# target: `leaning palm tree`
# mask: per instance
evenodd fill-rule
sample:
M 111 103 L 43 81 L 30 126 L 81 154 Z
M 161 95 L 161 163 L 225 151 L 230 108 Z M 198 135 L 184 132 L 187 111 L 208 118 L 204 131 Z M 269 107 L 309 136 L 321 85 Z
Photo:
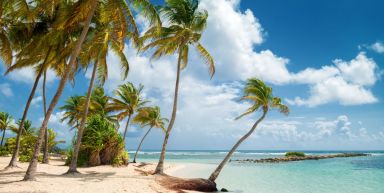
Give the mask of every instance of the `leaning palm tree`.
M 135 154 L 133 161 L 133 163 L 136 163 L 136 159 L 138 152 L 141 148 L 142 144 L 146 137 L 152 129 L 153 128 L 161 128 L 164 132 L 165 130 L 164 125 L 166 124 L 164 123 L 169 121 L 165 118 L 161 118 L 160 108 L 157 106 L 154 107 L 145 107 L 141 108 L 138 110 L 138 114 L 134 117 L 133 122 L 134 123 L 138 123 L 142 127 L 150 126 L 149 127 L 149 128 L 141 140 Z
M 286 115 L 289 113 L 289 108 L 281 103 L 281 99 L 277 97 L 273 97 L 272 88 L 268 86 L 262 81 L 256 78 L 252 78 L 247 81 L 244 91 L 244 95 L 242 99 L 250 101 L 252 105 L 247 111 L 235 119 L 239 119 L 245 116 L 257 112 L 260 110 L 262 114 L 249 131 L 242 137 L 236 143 L 228 153 L 223 160 L 210 176 L 209 179 L 210 181 L 214 182 L 217 178 L 224 166 L 228 161 L 232 155 L 243 141 L 247 139 L 255 130 L 259 123 L 263 121 L 269 110 L 273 109 L 277 109 L 282 113 Z
M 0 130 L 4 131 L 3 132 L 1 141 L 0 146 L 3 146 L 3 142 L 5 137 L 5 132 L 7 128 L 11 128 L 12 126 L 13 119 L 11 115 L 8 113 L 4 112 L 0 112 Z
M 143 100 L 141 95 L 143 88 L 142 84 L 137 88 L 131 83 L 125 83 L 127 84 L 120 85 L 116 91 L 114 92 L 116 96 L 116 98 L 111 98 L 111 103 L 108 108 L 112 111 L 118 111 L 117 118 L 120 121 L 126 118 L 127 118 L 127 120 L 123 136 L 123 141 L 125 141 L 126 136 L 128 129 L 129 123 L 133 114 L 134 114 L 136 110 L 142 107 L 147 101 Z
M 178 94 L 180 75 L 180 71 L 186 67 L 188 62 L 189 49 L 190 45 L 194 46 L 208 65 L 211 78 L 214 74 L 215 68 L 213 59 L 206 49 L 201 44 L 199 41 L 206 26 L 208 14 L 206 10 L 198 11 L 198 0 L 166 0 L 166 5 L 160 9 L 160 12 L 170 25 L 166 27 L 162 27 L 161 33 L 157 33 L 155 28 L 150 28 L 144 35 L 142 39 L 143 42 L 150 40 L 148 44 L 142 47 L 140 51 L 145 51 L 154 47 L 154 52 L 152 58 L 156 59 L 164 55 L 178 54 L 176 77 L 172 115 L 168 126 L 166 132 L 160 157 L 158 164 L 155 171 L 155 174 L 162 174 L 166 148 L 169 136 L 175 121 L 177 108 Z

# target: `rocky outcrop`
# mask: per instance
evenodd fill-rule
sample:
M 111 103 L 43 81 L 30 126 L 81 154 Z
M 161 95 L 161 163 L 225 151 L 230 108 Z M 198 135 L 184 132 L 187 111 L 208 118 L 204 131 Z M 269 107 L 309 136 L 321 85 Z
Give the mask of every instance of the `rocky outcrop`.
M 342 154 L 322 155 L 308 155 L 301 157 L 296 156 L 282 157 L 271 158 L 259 159 L 253 159 L 235 160 L 231 160 L 234 161 L 242 163 L 272 163 L 287 162 L 296 161 L 311 160 L 328 159 L 333 158 L 348 157 L 352 157 L 369 156 L 369 154 L 359 153 L 344 153 Z

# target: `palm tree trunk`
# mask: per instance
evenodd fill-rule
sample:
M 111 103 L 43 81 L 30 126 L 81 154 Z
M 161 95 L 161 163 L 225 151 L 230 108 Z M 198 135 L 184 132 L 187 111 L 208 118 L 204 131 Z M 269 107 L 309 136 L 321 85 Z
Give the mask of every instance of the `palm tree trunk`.
M 74 69 L 74 65 L 77 58 L 80 52 L 83 43 L 88 32 L 92 17 L 93 17 L 98 1 L 94 0 L 91 6 L 91 9 L 84 26 L 81 34 L 79 38 L 76 43 L 76 46 L 71 55 L 69 63 L 66 67 L 63 75 L 58 87 L 58 89 L 51 102 L 47 111 L 47 113 L 42 123 L 41 127 L 39 131 L 37 142 L 35 145 L 33 156 L 26 173 L 24 177 L 24 181 L 31 180 L 36 180 L 35 176 L 38 158 L 42 141 L 44 134 L 46 128 L 47 130 L 47 125 L 51 115 L 60 98 L 70 74 L 71 74 Z
M 138 147 L 134 157 L 133 163 L 136 163 L 136 159 L 138 152 L 140 149 L 144 140 L 153 127 L 150 127 L 150 128 L 146 133 L 141 140 L 141 141 Z
M 78 156 L 80 149 L 81 142 L 84 129 L 84 128 L 88 114 L 89 106 L 91 98 L 92 91 L 97 70 L 98 61 L 96 60 L 93 67 L 92 77 L 91 78 L 88 89 L 86 100 L 82 117 L 80 124 L 80 125 L 78 128 L 77 139 L 73 155 L 72 154 L 72 158 L 68 171 L 65 173 L 68 174 L 79 173 L 77 170 L 77 164 Z
M 123 137 L 123 142 L 125 146 L 125 140 L 128 129 L 129 124 L 131 117 L 131 115 L 129 115 L 128 118 L 125 129 Z
M 35 92 L 42 74 L 43 74 L 44 69 L 46 68 L 47 62 L 48 57 L 51 51 L 51 46 L 48 50 L 47 54 L 42 65 L 42 67 L 35 79 L 35 81 L 28 99 L 24 110 L 22 118 L 20 122 L 19 128 L 16 139 L 16 145 L 12 155 L 11 161 L 10 162 L 6 168 L 18 167 L 17 166 L 17 160 L 20 148 L 20 144 L 21 136 L 23 131 L 25 120 L 26 120 L 29 108 L 35 94 Z
M 175 121 L 177 108 L 178 94 L 180 77 L 181 65 L 181 50 L 180 48 L 179 53 L 177 68 L 177 73 L 175 87 L 174 97 L 172 114 L 168 128 L 167 128 L 164 140 L 161 153 L 158 164 L 155 170 L 154 174 L 163 174 L 163 171 L 166 148 L 168 142 L 169 136 Z
M 210 176 L 209 179 L 210 181 L 214 182 L 217 178 L 221 171 L 232 155 L 241 143 L 251 135 L 254 131 L 258 125 L 265 117 L 267 113 L 267 111 L 263 111 L 263 113 L 261 117 L 257 120 L 249 132 L 241 138 L 240 139 L 232 148 L 223 160 Z
M 49 163 L 48 148 L 48 129 L 45 130 L 44 149 L 43 159 L 42 163 L 47 164 Z M 47 111 L 46 108 L 46 80 L 47 72 L 45 69 L 43 77 L 43 84 L 42 88 L 43 98 L 44 112 L 44 116 L 45 116 Z
M 3 141 L 5 137 L 5 134 L 6 128 L 4 128 L 2 138 L 0 145 L 1 146 L 3 146 Z

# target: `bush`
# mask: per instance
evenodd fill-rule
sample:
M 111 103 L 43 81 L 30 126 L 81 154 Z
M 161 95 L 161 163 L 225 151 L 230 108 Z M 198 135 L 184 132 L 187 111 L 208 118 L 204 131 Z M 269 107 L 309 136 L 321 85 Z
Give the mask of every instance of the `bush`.
M 115 165 L 119 166 L 128 164 L 128 157 L 124 149 L 124 144 L 121 135 L 117 133 L 113 125 L 106 119 L 99 115 L 92 115 L 87 121 L 87 125 L 84 130 L 80 150 L 79 152 L 77 166 L 87 166 L 110 165 Z M 65 164 L 69 164 L 72 158 L 73 150 L 71 150 L 68 155 L 68 158 Z
M 0 147 L 0 156 L 9 156 L 9 154 L 11 154 L 7 148 L 5 147 Z
M 287 157 L 305 157 L 305 154 L 302 152 L 288 152 L 284 155 Z
M 22 162 L 30 162 L 34 151 L 35 143 L 36 145 L 37 138 L 36 134 L 34 132 L 31 132 L 23 134 L 20 140 L 19 161 Z M 14 138 L 8 138 L 5 144 L 5 148 L 11 153 L 13 152 L 16 146 L 16 137 L 12 137 Z M 49 144 L 49 150 L 50 150 L 56 146 L 59 142 L 55 141 L 56 133 L 51 129 L 49 129 Z M 38 160 L 42 162 L 42 156 L 39 156 Z

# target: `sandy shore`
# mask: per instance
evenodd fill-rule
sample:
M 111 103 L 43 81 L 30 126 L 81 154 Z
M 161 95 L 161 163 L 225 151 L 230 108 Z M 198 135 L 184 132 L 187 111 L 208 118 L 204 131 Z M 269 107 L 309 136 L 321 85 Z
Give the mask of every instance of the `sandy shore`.
M 25 173 L 28 163 L 18 163 L 21 168 L 17 168 L 9 170 L 3 170 L 7 165 L 9 163 L 10 157 L 0 157 L 0 192 L 24 193 L 28 192 L 39 193 L 107 193 L 118 192 L 141 193 L 170 193 L 174 191 L 167 190 L 156 182 L 155 176 L 149 175 L 145 175 L 145 172 L 153 171 L 155 167 L 154 163 L 140 167 L 140 163 L 136 164 L 131 164 L 126 167 L 120 167 L 102 166 L 87 168 L 79 168 L 81 174 L 74 176 L 63 176 L 62 174 L 66 172 L 68 167 L 64 166 L 64 162 L 59 160 L 51 160 L 49 165 L 45 164 L 39 164 L 38 167 L 37 181 L 33 182 L 27 182 L 21 181 Z M 166 173 L 172 172 L 184 166 L 173 164 L 166 166 Z

